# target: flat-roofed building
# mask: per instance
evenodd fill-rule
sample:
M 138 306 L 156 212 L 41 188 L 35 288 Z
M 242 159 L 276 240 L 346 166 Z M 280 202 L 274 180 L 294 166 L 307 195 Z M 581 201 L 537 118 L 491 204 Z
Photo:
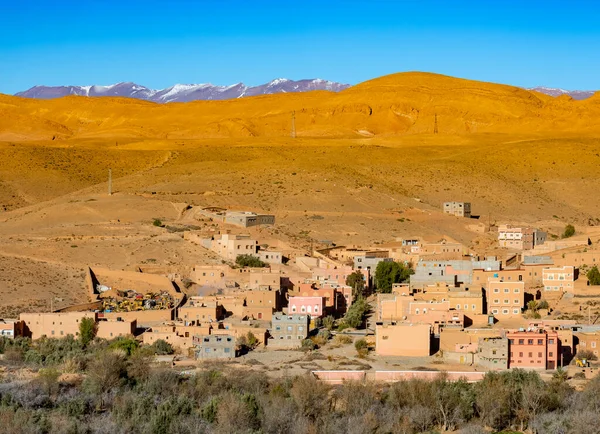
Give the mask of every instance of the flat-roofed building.
M 59 338 L 71 335 L 75 337 L 79 336 L 79 326 L 83 318 L 90 318 L 95 321 L 97 320 L 97 314 L 93 312 L 65 312 L 63 313 L 24 313 L 20 314 L 20 320 L 24 322 L 23 331 L 23 335 L 29 337 L 33 340 L 39 339 L 43 336 L 54 338 Z
M 471 218 L 471 203 L 467 202 L 444 202 L 443 205 L 443 212 L 446 214 L 453 215 L 458 217 Z
M 544 291 L 573 291 L 576 278 L 576 270 L 574 266 L 564 266 L 560 267 L 554 267 L 544 268 L 542 272 L 543 278 Z
M 509 341 L 509 349 L 510 353 L 509 368 L 518 368 L 547 369 L 552 370 L 558 368 L 560 360 L 560 345 L 558 333 L 541 330 L 535 331 L 522 331 L 508 332 L 507 337 Z
M 253 212 L 243 211 L 226 211 L 225 214 L 225 223 L 231 224 L 243 227 L 250 227 L 262 225 L 275 225 L 275 216 L 266 214 L 258 214 Z
M 235 337 L 232 335 L 205 335 L 201 336 L 194 336 L 193 339 L 195 350 L 196 359 L 202 360 L 225 359 L 234 359 L 237 355 L 237 346 Z
M 0 319 L 0 337 L 14 338 L 20 336 L 22 336 L 23 332 L 23 322 L 18 320 L 10 320 Z
M 288 306 L 288 314 L 293 315 L 305 315 L 307 314 L 314 318 L 323 316 L 325 309 L 325 299 L 321 296 L 293 296 L 289 297 Z
M 377 324 L 375 332 L 376 336 L 376 353 L 380 356 L 408 356 L 412 357 L 423 356 L 429 356 L 431 347 L 431 324 L 403 323 L 399 323 Z
M 525 289 L 524 282 L 510 282 L 493 279 L 489 279 L 486 287 L 487 293 L 488 314 L 493 314 L 496 318 L 508 317 L 521 315 L 525 302 Z
M 308 337 L 311 317 L 308 315 L 288 315 L 281 313 L 274 314 L 271 322 L 270 337 L 268 340 L 268 346 L 288 348 L 297 348 L 302 345 L 302 341 Z
M 509 340 L 505 337 L 483 337 L 478 339 L 478 345 L 476 355 L 477 364 L 488 369 L 497 369 L 502 370 L 508 368 L 509 360 Z

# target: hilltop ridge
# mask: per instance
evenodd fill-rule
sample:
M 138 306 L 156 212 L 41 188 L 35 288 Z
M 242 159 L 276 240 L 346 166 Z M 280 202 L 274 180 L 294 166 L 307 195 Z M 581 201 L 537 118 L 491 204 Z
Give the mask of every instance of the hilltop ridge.
M 364 82 L 337 93 L 322 91 L 265 95 L 225 101 L 195 101 L 187 103 L 156 105 L 146 101 L 116 97 L 88 98 L 72 96 L 49 100 L 34 100 L 8 96 L 0 97 L 0 140 L 58 140 L 110 135 L 123 137 L 208 139 L 213 138 L 277 137 L 290 136 L 291 113 L 296 112 L 297 137 L 366 137 L 433 133 L 436 117 L 438 133 L 454 135 L 497 132 L 507 133 L 564 132 L 592 133 L 600 130 L 600 109 L 595 96 L 583 101 L 566 100 L 512 86 L 462 79 L 431 73 L 408 72 L 389 75 Z

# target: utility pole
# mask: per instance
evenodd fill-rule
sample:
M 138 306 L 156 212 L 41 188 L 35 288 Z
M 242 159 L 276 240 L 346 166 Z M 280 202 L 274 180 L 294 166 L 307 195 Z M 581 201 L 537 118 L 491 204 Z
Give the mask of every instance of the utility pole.
M 292 125 L 291 130 L 291 138 L 295 139 L 296 138 L 296 134 L 295 117 L 295 111 L 293 111 L 292 114 L 291 121 Z
M 437 134 L 438 134 L 438 126 L 437 117 L 437 113 L 435 113 L 434 118 L 434 132 L 432 133 Z
M 112 171 L 109 167 L 108 172 L 108 195 L 111 196 L 112 194 Z

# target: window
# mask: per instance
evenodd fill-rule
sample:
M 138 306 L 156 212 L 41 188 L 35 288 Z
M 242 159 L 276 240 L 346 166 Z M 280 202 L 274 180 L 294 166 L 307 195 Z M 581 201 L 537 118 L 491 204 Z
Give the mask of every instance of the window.
M 475 311 L 476 310 L 476 306 L 474 303 L 472 306 L 472 310 Z
M 518 314 L 520 313 L 520 309 L 513 309 L 513 314 Z
M 549 352 L 549 357 L 553 357 L 553 352 Z
M 303 331 L 303 326 L 298 326 L 298 331 Z
M 532 339 L 528 339 L 528 345 L 532 345 L 534 344 L 534 340 Z
M 528 355 L 529 358 L 532 358 L 533 357 L 533 353 L 531 352 L 529 352 Z
M 519 345 L 524 345 L 524 339 L 519 339 Z
M 492 309 L 492 314 L 498 314 L 498 309 Z
M 292 326 L 288 326 L 287 329 L 287 331 L 291 332 L 293 329 L 293 327 Z
M 591 343 L 591 347 L 594 348 L 596 348 L 596 341 L 592 341 Z
M 509 299 L 505 299 L 504 302 L 504 304 L 510 304 L 510 300 Z
M 230 350 L 232 349 L 228 348 L 224 348 L 224 352 L 226 353 L 230 353 Z
M 514 339 L 509 339 L 509 342 L 511 345 L 514 344 Z M 512 352 L 511 355 L 512 357 Z
M 542 357 L 542 353 L 540 352 L 538 352 L 538 358 L 541 358 Z
M 508 314 L 509 312 L 509 310 L 507 309 L 503 309 L 502 312 L 504 314 Z
M 538 339 L 537 342 L 538 345 L 543 345 L 543 341 L 542 339 Z
M 494 302 L 494 304 L 499 304 L 500 302 L 500 300 L 499 299 L 495 299 Z
M 553 345 L 554 343 L 554 339 L 549 339 L 548 342 L 549 345 Z
M 519 288 L 515 288 L 514 291 L 514 293 L 520 293 L 520 289 Z
M 494 293 L 499 293 L 499 288 L 495 288 L 494 291 Z
M 519 357 L 523 357 L 523 352 L 519 352 Z
M 514 303 L 515 305 L 519 305 L 520 303 L 521 302 L 517 299 L 514 299 Z
M 205 352 L 208 353 L 210 353 L 210 348 L 205 348 Z
M 510 291 L 510 289 L 506 288 L 504 289 L 504 293 L 509 293 Z

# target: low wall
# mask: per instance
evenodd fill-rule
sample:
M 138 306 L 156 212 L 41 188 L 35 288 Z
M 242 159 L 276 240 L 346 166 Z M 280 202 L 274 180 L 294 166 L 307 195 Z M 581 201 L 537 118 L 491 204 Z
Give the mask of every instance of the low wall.
M 449 381 L 457 381 L 463 379 L 469 382 L 475 382 L 480 381 L 485 377 L 486 372 L 466 372 L 452 371 L 448 372 L 434 371 L 377 371 L 373 372 L 359 371 L 312 371 L 312 374 L 318 379 L 329 384 L 341 384 L 346 381 L 359 381 L 372 380 L 378 382 L 394 382 L 410 380 L 410 379 L 433 380 L 444 374 Z
M 324 382 L 331 384 L 341 384 L 345 381 L 363 381 L 366 377 L 365 371 L 312 371 L 312 374 L 318 379 Z
M 485 372 L 463 372 L 451 371 L 447 372 L 433 371 L 375 371 L 375 380 L 383 382 L 391 382 L 414 379 L 430 380 L 434 380 L 444 373 L 447 377 L 446 378 L 450 381 L 457 381 L 464 378 L 468 382 L 474 382 L 482 380 L 485 376 Z
M 117 318 L 121 318 L 126 321 L 135 320 L 139 326 L 147 326 L 157 322 L 172 321 L 173 317 L 174 309 L 163 309 L 159 310 L 148 310 L 142 311 L 120 312 L 100 313 L 98 317 L 116 321 Z

